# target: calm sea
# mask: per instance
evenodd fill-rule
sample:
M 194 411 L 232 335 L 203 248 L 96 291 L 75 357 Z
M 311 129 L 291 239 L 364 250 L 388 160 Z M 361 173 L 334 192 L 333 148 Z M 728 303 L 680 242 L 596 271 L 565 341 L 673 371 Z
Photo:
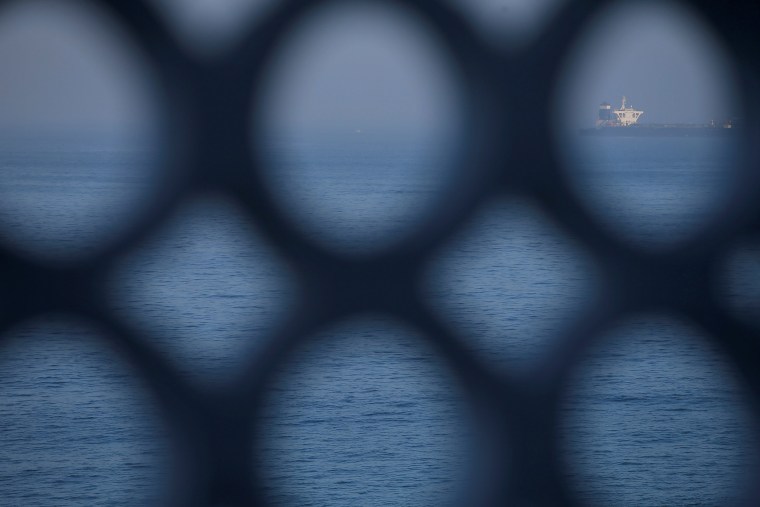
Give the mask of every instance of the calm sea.
M 260 440 L 251 448 L 274 504 L 320 506 L 451 505 L 472 480 L 472 443 L 478 437 L 465 399 L 447 365 L 413 326 L 381 315 L 360 315 L 311 337 L 286 365 L 269 391 Z M 737 502 L 740 487 L 755 461 L 751 435 L 756 427 L 745 393 L 726 360 L 692 323 L 661 314 L 628 316 L 589 353 L 564 405 L 564 461 L 569 479 L 580 499 L 595 505 L 724 505 Z M 152 505 L 160 502 L 168 470 L 169 436 L 155 403 L 139 376 L 114 352 L 97 325 L 65 314 L 30 321 L 4 336 L 0 348 L 0 506 Z M 224 388 L 242 370 L 292 309 L 298 288 L 291 273 L 239 208 L 212 194 L 184 204 L 153 237 L 115 264 L 109 289 L 115 313 L 173 360 L 188 382 Z M 429 303 L 487 368 L 517 375 L 529 375 L 563 330 L 592 301 L 599 276 L 587 252 L 528 201 L 493 200 L 429 263 L 424 284 Z M 339 143 L 297 142 L 272 145 L 269 180 L 289 217 L 310 236 L 337 251 L 355 253 L 384 247 L 408 233 L 434 206 L 448 176 L 440 157 L 398 140 L 353 137 Z M 122 223 L 152 195 L 150 154 L 141 149 L 102 142 L 78 144 L 8 144 L 0 153 L 0 227 L 14 245 L 43 259 L 86 254 L 120 233 Z M 658 248 L 688 236 L 718 206 L 731 180 L 731 141 L 718 139 L 583 139 L 568 167 L 579 194 L 610 231 L 643 248 Z M 733 279 L 753 283 L 740 269 Z M 739 301 L 740 285 L 726 296 Z

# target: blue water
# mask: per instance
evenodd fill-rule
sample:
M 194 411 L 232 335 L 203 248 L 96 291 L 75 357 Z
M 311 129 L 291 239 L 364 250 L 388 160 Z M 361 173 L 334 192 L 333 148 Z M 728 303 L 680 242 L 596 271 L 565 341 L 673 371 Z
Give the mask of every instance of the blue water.
M 685 239 L 696 231 L 710 212 L 728 204 L 723 198 L 731 191 L 733 166 L 736 162 L 737 141 L 730 139 L 689 137 L 676 139 L 658 138 L 614 138 L 605 140 L 580 137 L 576 152 L 580 165 L 574 170 L 576 187 L 583 194 L 588 205 L 607 226 L 610 232 L 651 248 L 658 248 Z
M 464 503 L 458 495 L 476 483 L 473 447 L 479 436 L 466 400 L 445 362 L 413 327 L 380 315 L 364 315 L 328 328 L 297 350 L 268 391 L 260 440 L 251 448 L 271 499 L 277 505 L 454 505 Z M 580 368 L 563 407 L 563 462 L 574 491 L 584 502 L 600 505 L 725 505 L 733 502 L 752 465 L 754 419 L 746 407 L 746 395 L 728 363 L 694 326 L 666 315 L 632 315 L 599 341 Z M 151 394 L 93 324 L 63 316 L 47 316 L 9 332 L 0 347 L 0 504 L 29 506 L 148 505 L 160 502 L 169 472 L 169 438 Z M 299 291 L 294 276 L 241 210 L 213 194 L 184 204 L 156 235 L 114 265 L 109 289 L 114 312 L 172 359 L 188 382 L 219 387 L 233 380 L 293 308 Z M 588 253 L 529 201 L 496 200 L 487 204 L 427 267 L 424 280 L 427 302 L 488 368 L 518 375 L 530 375 L 567 325 L 593 300 L 599 276 Z M 437 154 L 384 140 L 361 139 L 354 144 L 277 146 L 271 158 L 278 164 L 267 177 L 293 220 L 314 239 L 339 252 L 365 252 L 403 238 L 435 203 L 450 174 Z M 88 145 L 45 148 L 16 147 L 0 153 L 0 225 L 17 249 L 46 259 L 91 253 L 119 233 L 119 227 L 150 194 L 150 154 L 140 150 Z M 585 139 L 569 169 L 580 194 L 611 231 L 644 248 L 659 247 L 688 236 L 717 206 L 730 181 L 730 147 L 726 140 L 661 139 Z M 730 274 L 732 302 L 758 284 L 741 266 Z

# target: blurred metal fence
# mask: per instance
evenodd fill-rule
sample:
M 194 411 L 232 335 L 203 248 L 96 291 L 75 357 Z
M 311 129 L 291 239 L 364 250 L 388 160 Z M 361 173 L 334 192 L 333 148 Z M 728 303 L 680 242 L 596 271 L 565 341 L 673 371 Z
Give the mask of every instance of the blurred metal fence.
M 168 115 L 165 159 L 174 182 L 119 241 L 97 257 L 63 267 L 42 264 L 7 250 L 0 250 L 0 332 L 29 317 L 52 311 L 72 312 L 103 324 L 113 344 L 136 366 L 159 398 L 181 453 L 174 475 L 175 505 L 264 505 L 262 478 L 256 476 L 251 449 L 264 386 L 297 343 L 326 324 L 358 312 L 375 311 L 392 314 L 421 330 L 455 371 L 490 428 L 498 428 L 492 435 L 491 483 L 467 504 L 514 505 L 571 505 L 577 503 L 566 481 L 558 451 L 559 404 L 566 381 L 595 337 L 623 315 L 640 310 L 659 310 L 685 317 L 696 323 L 729 355 L 760 409 L 760 332 L 730 315 L 718 294 L 718 269 L 723 259 L 741 239 L 760 235 L 760 142 L 760 122 L 754 114 L 746 117 L 739 159 L 742 182 L 723 211 L 691 241 L 660 253 L 639 252 L 610 235 L 587 213 L 561 170 L 549 111 L 566 54 L 596 12 L 613 1 L 566 1 L 533 45 L 517 50 L 496 48 L 484 42 L 478 32 L 443 0 L 376 0 L 407 9 L 438 37 L 465 83 L 468 129 L 458 180 L 442 202 L 447 203 L 412 238 L 392 250 L 363 257 L 347 257 L 328 252 L 295 231 L 262 181 L 262 161 L 251 141 L 259 127 L 249 112 L 258 108 L 259 84 L 274 50 L 298 20 L 314 9 L 342 0 L 282 0 L 250 27 L 244 40 L 214 60 L 193 59 L 182 50 L 149 2 L 143 0 L 104 0 L 96 3 L 107 8 L 130 34 L 157 75 Z M 301 281 L 301 302 L 262 355 L 250 358 L 246 376 L 233 390 L 222 393 L 198 392 L 184 381 L 168 360 L 123 325 L 105 304 L 105 279 L 115 259 L 138 246 L 180 202 L 198 190 L 216 189 L 240 204 L 273 247 L 297 272 Z M 486 199 L 498 195 L 530 195 L 562 229 L 589 250 L 604 273 L 604 304 L 590 310 L 579 326 L 564 330 L 564 339 L 530 383 L 495 375 L 483 366 L 455 334 L 430 313 L 418 286 L 422 266 Z M 743 109 L 760 112 L 760 2 L 683 1 L 700 14 L 730 51 L 739 79 Z M 748 505 L 760 499 L 760 484 L 746 494 Z

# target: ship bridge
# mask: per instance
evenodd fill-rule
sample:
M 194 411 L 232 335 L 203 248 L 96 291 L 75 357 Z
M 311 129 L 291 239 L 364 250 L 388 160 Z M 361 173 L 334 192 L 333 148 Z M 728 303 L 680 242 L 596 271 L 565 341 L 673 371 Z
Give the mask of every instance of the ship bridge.
M 626 98 L 627 97 L 623 96 L 622 103 L 620 108 L 612 111 L 617 116 L 618 123 L 622 126 L 629 126 L 635 124 L 644 111 L 636 110 L 632 107 L 626 107 Z

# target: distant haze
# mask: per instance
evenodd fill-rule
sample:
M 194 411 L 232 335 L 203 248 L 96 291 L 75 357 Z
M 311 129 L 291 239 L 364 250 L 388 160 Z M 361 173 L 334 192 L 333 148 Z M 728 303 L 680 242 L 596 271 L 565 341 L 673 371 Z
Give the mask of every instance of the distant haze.
M 304 21 L 282 47 L 267 78 L 268 92 L 264 102 L 266 126 L 279 134 L 308 134 L 321 131 L 399 133 L 405 135 L 449 135 L 462 123 L 457 76 L 434 39 L 416 26 L 411 19 L 399 12 L 370 4 L 326 10 Z
M 725 54 L 716 39 L 706 29 L 706 25 L 688 10 L 663 1 L 662 5 L 637 5 L 633 3 L 609 9 L 598 17 L 593 28 L 573 51 L 573 58 L 568 62 L 566 88 L 560 99 L 560 109 L 565 116 L 564 121 L 570 127 L 593 126 L 600 102 L 607 101 L 618 108 L 623 95 L 627 96 L 629 104 L 644 111 L 639 123 L 704 123 L 714 120 L 718 121 L 740 115 L 735 100 L 735 82 Z
M 0 130 L 43 131 L 72 130 L 121 132 L 143 130 L 154 121 L 157 108 L 148 77 L 137 56 L 116 24 L 98 10 L 79 7 L 77 3 L 57 0 L 10 3 L 0 18 L 0 79 Z
M 271 76 L 267 125 L 276 130 L 366 130 L 452 133 L 460 119 L 457 82 L 444 55 L 424 31 L 417 30 L 413 19 L 376 6 L 352 7 L 316 17 L 286 43 Z M 0 129 L 139 129 L 154 123 L 160 104 L 151 93 L 150 79 L 136 54 L 114 28 L 119 26 L 78 3 L 40 0 L 9 5 L 0 18 Z M 573 127 L 593 125 L 599 103 L 607 100 L 617 107 L 623 94 L 633 106 L 646 111 L 640 122 L 704 122 L 742 115 L 735 101 L 731 70 L 718 43 L 690 11 L 664 2 L 614 7 L 601 15 L 572 52 L 556 103 L 560 123 Z M 502 42 L 530 39 L 556 11 L 557 0 L 528 1 L 524 0 L 459 0 L 462 10 L 491 35 L 501 30 L 506 34 Z M 174 27 L 207 25 L 206 30 L 224 31 L 237 21 L 261 11 L 271 1 L 245 2 L 241 0 L 155 0 Z M 191 4 L 191 18 L 179 13 Z M 184 35 L 202 32 L 185 29 Z

